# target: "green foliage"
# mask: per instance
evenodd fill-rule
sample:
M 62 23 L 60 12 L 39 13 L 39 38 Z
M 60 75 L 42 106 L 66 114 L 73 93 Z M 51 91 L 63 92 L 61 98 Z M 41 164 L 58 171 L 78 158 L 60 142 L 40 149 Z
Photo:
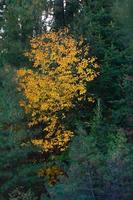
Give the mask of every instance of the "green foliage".
M 45 161 L 44 163 L 45 158 L 41 159 L 42 162 L 39 161 L 40 157 L 39 150 L 34 148 L 30 142 L 31 137 L 33 137 L 35 130 L 30 132 L 26 124 L 26 120 L 23 112 L 20 108 L 18 102 L 20 97 L 19 96 L 16 87 L 14 72 L 9 66 L 5 66 L 5 68 L 0 71 L 1 80 L 0 91 L 0 180 L 1 187 L 0 188 L 0 193 L 7 198 L 8 192 L 12 192 L 17 186 L 23 186 L 26 190 L 31 186 L 36 189 L 36 192 L 43 190 L 44 178 L 40 178 L 37 173 L 39 169 L 45 166 Z
M 91 200 L 98 199 L 112 200 L 121 199 L 125 200 L 128 199 L 132 199 L 132 162 L 133 162 L 132 155 L 132 148 L 130 144 L 128 144 L 125 136 L 122 132 L 117 130 L 117 128 L 108 126 L 103 128 L 104 124 L 103 120 L 101 118 L 100 110 L 98 105 L 97 111 L 91 124 L 91 131 L 88 135 L 82 123 L 78 122 L 76 131 L 77 135 L 74 139 L 70 146 L 69 153 L 69 166 L 67 170 L 67 176 L 60 178 L 60 182 L 53 187 L 49 187 L 49 193 L 52 200 L 63 200 L 68 199 L 73 200 L 77 199 L 82 200 L 90 199 Z M 42 199 L 46 199 L 45 195 Z
M 82 133 L 85 134 L 83 130 L 80 136 L 76 136 L 70 147 L 69 158 L 70 165 L 67 171 L 67 176 L 63 178 L 60 179 L 60 183 L 55 185 L 54 187 L 50 187 L 49 189 L 49 193 L 51 197 L 51 199 L 65 200 L 69 199 L 70 200 L 76 200 L 74 199 L 83 200 L 91 200 L 95 199 L 95 197 L 93 193 L 93 188 L 92 181 L 89 169 L 89 164 L 87 156 L 89 156 L 88 153 L 88 148 L 90 151 L 90 147 L 88 144 L 88 138 L 84 135 L 82 135 Z M 95 152 L 95 148 L 91 149 L 92 152 Z M 91 148 L 93 146 L 93 142 L 92 144 Z
M 37 199 L 34 195 L 34 193 L 30 190 L 29 190 L 26 192 L 24 192 L 20 190 L 18 188 L 14 190 L 9 196 L 10 196 L 9 199 L 10 200 L 37 200 Z
M 76 36 L 79 36 L 79 34 L 84 35 L 91 47 L 91 51 L 94 56 L 95 54 L 100 64 L 100 75 L 89 87 L 89 91 L 91 92 L 100 98 L 104 107 L 104 115 L 109 121 L 121 126 L 123 125 L 123 120 L 127 118 L 127 114 L 125 110 L 123 113 L 123 108 L 121 102 L 129 95 L 125 93 L 123 86 L 125 81 L 125 77 L 128 76 L 129 71 L 132 62 L 133 52 L 130 45 L 131 41 L 127 33 L 124 28 L 125 28 L 118 18 L 118 12 L 116 8 L 116 1 L 109 0 L 109 1 L 102 0 L 102 1 L 95 0 L 93 1 L 89 0 L 84 3 L 82 8 L 76 20 L 72 24 L 72 29 Z M 119 117 L 117 114 L 117 119 L 114 117 L 117 111 L 119 112 Z M 128 105 L 124 109 L 128 110 Z M 128 87 L 131 88 L 131 86 Z
M 23 55 L 25 51 L 29 48 L 29 39 L 34 35 L 41 33 L 45 28 L 43 24 L 42 17 L 42 13 L 45 8 L 45 0 L 32 0 L 30 1 L 22 0 L 18 1 L 18 0 L 9 1 L 10 0 L 3 2 L 3 8 L 2 17 L 3 21 L 1 26 L 3 31 L 1 33 L 0 31 L 1 39 L 1 44 L 0 48 L 1 50 L 0 57 L 2 64 L 9 64 L 13 66 L 19 66 L 27 64 L 27 60 Z
M 0 70 L 0 199 L 13 200 L 44 200 L 48 199 L 55 200 L 131 200 L 133 183 L 132 178 L 133 167 L 132 145 L 131 147 L 132 135 L 132 117 L 133 80 L 132 76 L 133 54 L 133 17 L 132 13 L 133 5 L 132 0 L 86 0 L 82 1 L 76 0 L 65 1 L 31 0 L 0 0 L 0 67 L 3 66 Z M 100 76 L 94 81 L 87 86 L 90 93 L 96 98 L 96 102 L 91 106 L 86 103 L 79 105 L 78 109 L 73 109 L 73 113 L 67 118 L 68 126 L 71 126 L 76 135 L 73 139 L 67 151 L 57 156 L 47 155 L 31 144 L 31 139 L 42 133 L 42 124 L 36 127 L 30 129 L 26 126 L 27 122 L 27 118 L 19 106 L 18 102 L 21 98 L 17 91 L 16 84 L 15 67 L 21 67 L 33 65 L 24 57 L 24 52 L 30 48 L 29 42 L 30 38 L 44 32 L 48 29 L 59 29 L 64 26 L 69 26 L 71 32 L 78 39 L 81 35 L 86 39 L 86 43 L 91 47 L 90 51 L 92 55 L 96 55 L 98 64 L 100 65 Z M 38 171 L 55 165 L 61 167 L 64 171 L 64 176 L 57 177 L 58 183 L 51 186 L 47 186 L 48 178 L 40 176 L 38 176 Z M 50 23 L 49 27 L 47 27 L 49 14 L 53 17 Z

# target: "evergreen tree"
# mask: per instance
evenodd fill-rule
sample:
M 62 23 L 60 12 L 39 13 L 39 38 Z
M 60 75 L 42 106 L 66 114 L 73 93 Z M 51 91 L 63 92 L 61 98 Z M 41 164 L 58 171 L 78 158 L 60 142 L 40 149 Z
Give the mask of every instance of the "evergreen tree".
M 133 3 L 131 0 L 127 0 L 122 3 L 120 2 L 122 1 L 117 1 L 114 6 L 114 10 L 113 12 L 114 16 L 117 20 L 119 23 L 121 27 L 121 31 L 122 33 L 123 31 L 125 40 L 124 39 L 125 45 L 128 45 L 128 48 L 126 48 L 126 54 L 125 73 L 123 78 L 123 82 L 121 85 L 121 87 L 123 94 L 121 99 L 115 103 L 114 107 L 113 118 L 115 122 L 120 123 L 121 123 L 126 132 L 129 136 L 132 136 L 132 126 L 133 128 L 132 119 L 132 112 L 133 114 L 132 103 L 133 93 L 132 89 L 133 87 L 133 80 L 132 78 L 133 74 L 133 70 L 132 66 L 133 62 L 133 40 L 132 27 L 133 17 L 132 13 L 133 9 Z
M 23 65 L 27 63 L 27 59 L 24 57 L 24 53 L 29 47 L 29 38 L 33 36 L 41 33 L 45 29 L 45 25 L 42 19 L 42 13 L 45 9 L 45 0 L 38 1 L 34 0 L 30 1 L 20 0 L 21 1 L 14 0 L 12 1 L 3 1 L 2 12 L 2 31 L 0 35 L 1 35 L 1 52 L 0 56 L 3 64 L 9 64 L 13 66 L 19 66 Z
M 18 103 L 20 98 L 16 89 L 15 76 L 14 77 L 15 71 L 7 65 L 5 69 L 1 69 L 0 74 L 1 85 L 0 86 L 0 186 L 1 184 L 0 190 L 0 194 L 4 196 L 8 200 L 8 193 L 12 193 L 12 191 L 18 187 L 23 187 L 25 192 L 31 187 L 38 197 L 41 192 L 45 190 L 44 181 L 45 183 L 45 177 L 38 176 L 38 172 L 42 167 L 44 168 L 46 163 L 45 162 L 46 157 L 40 153 L 39 149 L 34 148 L 30 141 L 33 136 L 40 130 L 35 130 L 30 131 L 27 126 L 26 119 L 23 112 L 20 108 Z
M 67 170 L 67 176 L 63 177 L 60 178 L 60 183 L 58 183 L 53 187 L 49 187 L 49 193 L 51 197 L 52 200 L 54 199 L 61 200 L 76 200 L 74 199 L 81 200 L 94 200 L 96 199 L 95 194 L 95 190 L 94 192 L 91 170 L 88 158 L 90 152 L 95 154 L 96 157 L 94 158 L 95 160 L 97 156 L 99 156 L 97 153 L 93 142 L 90 147 L 90 141 L 92 142 L 93 141 L 92 137 L 91 139 L 87 137 L 85 130 L 82 129 L 82 126 L 77 127 L 80 131 L 80 135 L 76 136 L 73 141 L 70 147 L 69 156 L 69 161 L 70 165 Z M 46 197 L 42 197 L 42 200 L 45 200 Z
M 132 178 L 133 165 L 131 141 L 132 137 L 132 99 L 133 95 L 132 88 L 133 80 L 132 75 L 133 53 L 133 30 L 132 26 L 133 18 L 132 13 L 133 5 L 132 0 L 51 0 L 0 0 L 0 67 L 3 66 L 0 70 L 0 200 L 34 200 L 47 200 L 45 199 L 58 200 L 131 200 L 133 183 Z M 68 26 L 75 37 L 79 38 L 81 35 L 86 38 L 86 42 L 91 48 L 91 54 L 96 55 L 98 64 L 100 65 L 100 75 L 96 80 L 87 85 L 89 93 L 92 93 L 96 98 L 98 103 L 91 106 L 86 102 L 78 106 L 78 112 L 74 107 L 72 112 L 66 120 L 66 124 L 73 129 L 75 135 L 71 141 L 68 149 L 62 154 L 56 154 L 41 151 L 39 147 L 35 147 L 31 141 L 38 137 L 42 137 L 42 124 L 31 128 L 27 127 L 28 115 L 26 116 L 19 106 L 19 101 L 21 97 L 17 90 L 16 79 L 16 71 L 14 67 L 25 67 L 32 64 L 28 62 L 24 54 L 30 47 L 29 43 L 30 38 L 47 31 L 49 29 L 59 29 L 65 26 Z M 52 166 L 60 166 L 63 172 L 61 173 Z M 49 15 L 52 16 L 52 23 L 47 27 L 49 19 Z M 126 138 L 125 132 L 131 137 Z M 92 111 L 95 106 L 95 112 Z
M 69 153 L 69 166 L 67 170 L 67 177 L 60 177 L 60 183 L 58 183 L 53 187 L 49 187 L 49 193 L 52 199 L 65 200 L 69 199 L 76 200 L 74 199 L 91 200 L 95 199 L 100 200 L 100 199 L 111 200 L 121 199 L 123 200 L 132 199 L 132 187 L 133 183 L 132 178 L 132 149 L 131 145 L 127 143 L 125 135 L 114 127 L 105 126 L 100 112 L 100 105 L 99 103 L 93 120 L 91 124 L 91 130 L 89 136 L 87 133 L 82 124 L 78 121 L 77 128 L 77 135 L 74 139 L 70 146 Z M 47 198 L 42 196 L 42 200 Z
M 80 34 L 84 36 L 87 40 L 91 47 L 92 55 L 96 55 L 98 62 L 100 65 L 100 75 L 97 80 L 92 83 L 92 89 L 90 84 L 89 91 L 92 91 L 96 96 L 100 97 L 104 106 L 104 111 L 106 119 L 112 121 L 118 125 L 123 125 L 123 120 L 125 116 L 123 113 L 121 118 L 114 119 L 114 114 L 113 116 L 114 109 L 116 110 L 121 100 L 125 98 L 125 93 L 123 89 L 123 83 L 128 70 L 132 62 L 132 58 L 129 51 L 129 47 L 130 41 L 127 36 L 123 30 L 123 26 L 119 22 L 114 14 L 114 8 L 116 1 L 109 0 L 109 1 L 104 0 L 100 1 L 96 0 L 89 0 L 84 3 L 81 9 L 76 21 L 72 24 L 72 28 L 77 36 Z

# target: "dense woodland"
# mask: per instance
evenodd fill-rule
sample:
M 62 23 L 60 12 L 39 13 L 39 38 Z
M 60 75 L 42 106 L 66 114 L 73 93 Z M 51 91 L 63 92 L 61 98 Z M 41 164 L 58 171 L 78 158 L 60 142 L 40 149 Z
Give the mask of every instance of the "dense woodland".
M 133 0 L 0 0 L 0 200 L 114 200 L 131 200 L 133 195 L 133 151 L 132 147 L 133 127 L 133 115 L 132 111 L 133 105 L 133 31 Z

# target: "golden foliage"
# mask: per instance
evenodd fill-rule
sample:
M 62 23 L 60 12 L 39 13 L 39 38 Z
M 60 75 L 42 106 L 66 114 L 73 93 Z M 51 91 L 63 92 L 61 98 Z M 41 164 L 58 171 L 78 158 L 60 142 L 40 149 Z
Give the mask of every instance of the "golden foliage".
M 48 182 L 50 185 L 54 185 L 58 180 L 58 178 L 59 176 L 64 174 L 64 173 L 61 168 L 57 167 L 59 166 L 54 165 L 54 166 L 49 167 L 45 169 L 40 169 L 38 173 L 38 176 L 43 177 L 45 176 L 46 178 L 47 176 Z
M 31 120 L 29 126 L 37 125 L 41 123 L 45 124 L 46 126 L 44 130 L 44 139 L 36 139 L 32 140 L 33 144 L 38 145 L 42 147 L 43 151 L 53 151 L 55 148 L 63 151 L 67 145 L 73 135 L 71 131 L 65 129 L 65 128 L 61 123 L 60 119 L 65 117 L 65 113 L 75 106 L 75 102 L 83 100 L 86 94 L 86 85 L 88 81 L 92 81 L 97 75 L 96 69 L 98 66 L 95 61 L 94 57 L 88 59 L 89 51 L 89 47 L 83 45 L 84 42 L 82 37 L 79 42 L 69 35 L 67 30 L 56 32 L 50 32 L 39 36 L 31 40 L 31 51 L 26 54 L 30 59 L 33 63 L 33 70 L 19 69 L 17 73 L 19 81 L 19 89 L 23 94 L 25 98 L 20 101 L 20 106 L 24 108 L 25 112 L 31 116 Z

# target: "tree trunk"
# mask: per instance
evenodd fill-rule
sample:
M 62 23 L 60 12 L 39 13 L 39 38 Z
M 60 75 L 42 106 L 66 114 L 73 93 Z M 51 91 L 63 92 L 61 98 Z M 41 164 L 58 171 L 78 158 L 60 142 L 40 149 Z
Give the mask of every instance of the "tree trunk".
M 59 27 L 64 27 L 65 26 L 64 11 L 64 0 L 55 0 L 54 3 L 54 19 L 55 25 L 54 25 L 56 29 L 61 28 Z

